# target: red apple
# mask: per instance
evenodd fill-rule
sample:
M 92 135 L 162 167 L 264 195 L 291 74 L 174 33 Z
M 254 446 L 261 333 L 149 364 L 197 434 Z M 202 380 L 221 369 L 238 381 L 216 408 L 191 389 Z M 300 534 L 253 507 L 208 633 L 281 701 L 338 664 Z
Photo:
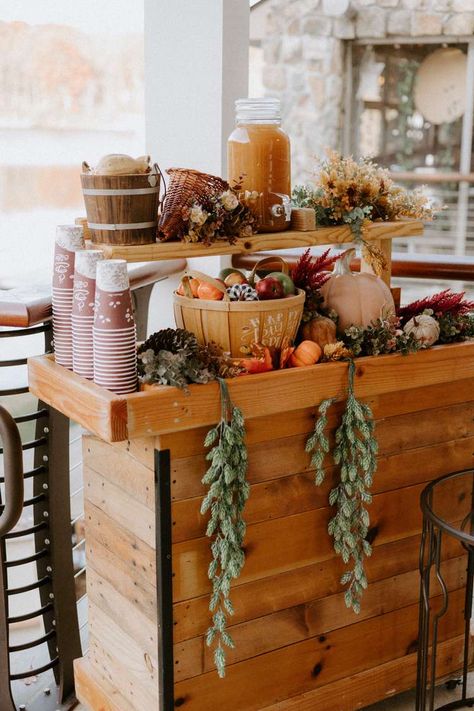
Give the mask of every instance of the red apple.
M 259 299 L 264 300 L 283 298 L 285 294 L 283 285 L 279 279 L 272 277 L 266 277 L 257 282 L 255 288 L 258 294 Z

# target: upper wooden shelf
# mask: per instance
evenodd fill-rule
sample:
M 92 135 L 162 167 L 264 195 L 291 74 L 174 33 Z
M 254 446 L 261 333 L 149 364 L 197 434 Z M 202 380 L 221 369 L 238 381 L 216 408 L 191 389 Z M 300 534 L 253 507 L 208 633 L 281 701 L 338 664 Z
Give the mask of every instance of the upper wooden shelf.
M 124 259 L 128 262 L 140 262 L 208 256 L 246 254 L 263 251 L 348 243 L 353 242 L 353 234 L 348 226 L 322 227 L 313 231 L 298 231 L 290 230 L 278 233 L 263 233 L 254 235 L 246 239 L 240 239 L 233 245 L 221 242 L 206 246 L 198 243 L 174 242 L 165 242 L 134 246 L 95 244 L 91 246 L 103 250 L 107 259 Z M 367 240 L 389 240 L 401 237 L 417 237 L 423 234 L 424 227 L 422 222 L 413 220 L 402 220 L 395 222 L 374 222 L 369 225 L 366 236 Z
M 172 386 L 157 386 L 145 391 L 123 396 L 108 391 L 56 364 L 53 356 L 41 356 L 28 359 L 29 384 L 31 393 L 105 440 L 111 442 L 176 432 L 215 424 L 220 418 L 219 386 L 215 381 L 204 385 L 190 385 L 188 394 Z M 271 428 L 271 416 L 285 409 L 289 411 L 317 407 L 322 400 L 329 397 L 344 397 L 347 385 L 347 362 L 335 362 L 239 377 L 227 381 L 233 402 L 242 409 L 244 417 L 268 417 Z M 395 393 L 401 398 L 404 390 L 474 378 L 474 341 L 458 344 L 439 346 L 409 355 L 388 355 L 356 359 L 356 391 L 358 396 L 372 400 L 382 394 Z

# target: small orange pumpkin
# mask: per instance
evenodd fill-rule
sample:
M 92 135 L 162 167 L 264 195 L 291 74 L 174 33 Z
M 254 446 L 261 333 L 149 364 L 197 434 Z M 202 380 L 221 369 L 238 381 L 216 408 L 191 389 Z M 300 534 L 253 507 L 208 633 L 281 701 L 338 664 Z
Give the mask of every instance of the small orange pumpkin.
M 210 300 L 222 300 L 224 296 L 225 290 L 225 285 L 223 281 L 219 279 L 214 280 L 222 284 L 224 288 L 221 292 L 217 287 L 210 283 L 202 281 L 200 283 L 197 290 L 197 295 L 199 299 Z
M 289 361 L 291 367 L 299 367 L 313 365 L 319 361 L 322 355 L 322 348 L 316 343 L 309 340 L 304 340 L 299 345 L 291 355 Z

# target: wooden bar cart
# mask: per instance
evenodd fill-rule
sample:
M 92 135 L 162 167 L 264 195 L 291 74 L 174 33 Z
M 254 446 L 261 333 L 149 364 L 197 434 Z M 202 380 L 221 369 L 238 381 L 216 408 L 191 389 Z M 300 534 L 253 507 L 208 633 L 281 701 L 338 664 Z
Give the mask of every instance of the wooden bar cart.
M 205 537 L 206 520 L 199 512 L 204 489 L 200 481 L 207 467 L 203 442 L 206 431 L 220 419 L 219 384 L 191 385 L 188 394 L 164 385 L 126 396 L 116 396 L 56 365 L 52 355 L 29 359 L 30 389 L 44 401 L 87 428 L 84 446 L 90 645 L 87 656 L 76 662 L 77 696 L 93 711 L 171 711 L 176 708 L 204 711 L 221 706 L 233 711 L 352 711 L 415 685 L 418 618 L 418 557 L 421 529 L 419 495 L 425 484 L 441 474 L 473 466 L 474 445 L 474 342 L 432 348 L 409 356 L 395 355 L 356 359 L 356 393 L 373 407 L 379 444 L 378 469 L 374 484 L 369 538 L 375 548 L 367 563 L 369 583 L 359 616 L 346 608 L 339 581 L 343 565 L 335 553 L 326 527 L 332 511 L 326 503 L 337 474 L 328 462 L 326 484 L 316 488 L 305 444 L 321 399 L 345 395 L 348 363 L 326 363 L 228 380 L 231 399 L 242 409 L 246 422 L 251 492 L 246 509 L 246 564 L 231 593 L 235 609 L 230 628 L 236 647 L 229 651 L 226 679 L 219 679 L 204 638 L 209 622 L 209 540 Z M 441 676 L 457 672 L 462 659 L 465 552 L 455 540 L 445 547 L 444 576 L 450 595 L 450 608 L 441 625 L 438 659 Z M 336 241 L 333 230 L 294 234 L 292 246 L 350 241 L 349 229 Z M 418 223 L 397 223 L 397 228 L 377 224 L 376 240 L 423 231 Z M 265 249 L 281 247 L 275 236 L 265 236 Z M 433 605 L 441 604 L 441 589 L 433 585 Z M 447 520 L 456 521 L 456 509 L 444 511 Z M 147 246 L 156 258 L 161 245 Z M 328 425 L 333 434 L 336 423 L 334 414 Z M 458 497 L 471 495 L 460 486 Z M 162 245 L 171 250 L 185 245 Z

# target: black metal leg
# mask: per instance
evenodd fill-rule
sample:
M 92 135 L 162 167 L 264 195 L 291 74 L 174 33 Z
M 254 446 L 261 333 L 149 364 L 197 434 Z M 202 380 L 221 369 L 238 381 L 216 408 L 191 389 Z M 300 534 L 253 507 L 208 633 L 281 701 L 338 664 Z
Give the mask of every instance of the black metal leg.
M 173 623 L 172 550 L 171 486 L 170 465 L 170 450 L 155 450 L 155 492 L 156 514 L 156 561 L 158 604 L 158 658 L 160 662 L 159 689 L 160 711 L 171 711 L 175 708 L 174 695 Z
M 474 575 L 474 549 L 468 546 L 468 560 L 464 616 L 465 621 L 464 640 L 463 668 L 462 685 L 462 698 L 464 701 L 467 697 L 467 681 L 469 658 L 470 624 L 472 616 L 473 581 Z
M 59 667 L 59 698 L 62 703 L 74 692 L 74 680 L 73 661 L 82 655 L 77 612 L 72 547 L 70 497 L 69 468 L 69 420 L 56 410 L 51 409 L 49 420 L 48 449 L 49 462 L 49 512 L 50 558 L 52 570 L 52 590 L 54 606 L 57 651 L 60 662 Z
M 426 707 L 427 673 L 428 667 L 429 639 L 430 621 L 430 579 L 431 571 L 434 560 L 435 551 L 433 535 L 433 527 L 429 521 L 424 520 L 421 542 L 419 563 L 420 577 L 420 599 L 419 622 L 418 654 L 417 663 L 416 710 L 417 711 L 425 711 Z
M 11 690 L 10 679 L 9 640 L 8 611 L 7 596 L 6 592 L 7 588 L 7 573 L 5 565 L 5 545 L 3 540 L 0 540 L 0 642 L 0 709 L 3 711 L 15 711 L 16 707 L 13 701 Z

